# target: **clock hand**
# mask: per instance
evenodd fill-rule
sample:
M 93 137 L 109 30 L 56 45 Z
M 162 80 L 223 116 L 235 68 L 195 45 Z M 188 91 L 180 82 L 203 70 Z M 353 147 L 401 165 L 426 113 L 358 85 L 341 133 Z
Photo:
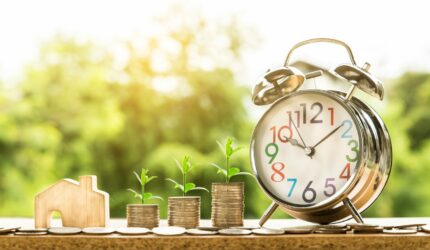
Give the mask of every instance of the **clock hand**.
M 291 116 L 291 112 L 289 115 L 290 120 L 299 136 L 300 140 L 301 140 L 303 145 L 304 145 L 305 148 L 307 148 L 306 144 L 303 139 L 300 133 L 293 120 Z
M 291 139 L 285 136 L 284 137 L 284 138 L 286 141 L 291 143 L 291 145 L 301 147 L 299 148 L 306 149 L 306 147 L 301 144 L 295 139 Z
M 338 130 L 345 124 L 343 123 L 337 127 L 329 133 L 319 141 L 313 146 L 310 148 L 314 149 L 320 144 L 333 134 Z

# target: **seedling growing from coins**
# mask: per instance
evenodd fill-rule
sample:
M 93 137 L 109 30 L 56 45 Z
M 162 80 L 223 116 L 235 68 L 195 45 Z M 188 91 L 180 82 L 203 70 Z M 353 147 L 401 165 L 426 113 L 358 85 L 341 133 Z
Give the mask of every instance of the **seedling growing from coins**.
M 152 199 L 156 199 L 163 200 L 162 197 L 154 195 L 153 194 L 149 192 L 145 192 L 145 186 L 151 181 L 157 178 L 157 176 L 149 176 L 148 174 L 149 170 L 142 167 L 140 177 L 137 172 L 133 172 L 141 186 L 141 192 L 139 193 L 132 189 L 131 188 L 127 189 L 129 191 L 133 193 L 135 198 L 136 198 L 140 199 L 142 204 L 145 204 L 146 201 Z
M 190 182 L 187 182 L 187 176 L 193 167 L 190 160 L 190 156 L 184 156 L 182 162 L 175 160 L 177 166 L 180 170 L 182 174 L 182 184 L 170 178 L 165 179 L 175 184 L 174 188 L 177 189 L 181 190 L 183 196 L 187 196 L 186 195 L 189 191 L 198 190 L 203 190 L 207 192 L 209 192 L 206 188 L 202 187 L 197 187 L 194 183 Z
M 230 166 L 230 161 L 232 156 L 238 151 L 244 147 L 234 147 L 233 144 L 234 140 L 232 138 L 228 138 L 225 143 L 224 146 L 221 142 L 217 141 L 217 143 L 219 147 L 223 153 L 225 157 L 225 168 L 222 167 L 214 163 L 211 163 L 211 167 L 212 166 L 218 169 L 217 173 L 222 174 L 225 178 L 225 183 L 229 183 L 231 178 L 238 175 L 247 175 L 254 176 L 250 173 L 246 172 L 241 172 L 239 168 Z

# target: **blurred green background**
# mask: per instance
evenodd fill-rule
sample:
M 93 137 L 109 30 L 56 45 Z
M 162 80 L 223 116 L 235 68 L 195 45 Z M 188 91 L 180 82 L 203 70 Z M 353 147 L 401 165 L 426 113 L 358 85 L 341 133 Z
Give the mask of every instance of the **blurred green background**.
M 252 114 L 253 107 L 250 103 L 251 84 L 240 82 L 234 67 L 240 66 L 243 59 L 243 50 L 258 49 L 259 34 L 250 31 L 234 18 L 220 24 L 209 23 L 197 15 L 175 13 L 157 17 L 155 22 L 163 32 L 138 42 L 122 41 L 118 46 L 126 56 L 119 67 L 117 55 L 103 45 L 93 41 L 78 39 L 72 35 L 57 34 L 40 46 L 37 58 L 23 69 L 18 82 L 12 85 L 0 79 L 0 216 L 33 216 L 33 196 L 49 184 L 66 177 L 76 179 L 80 175 L 97 174 L 99 188 L 110 193 L 111 217 L 125 217 L 125 204 L 138 202 L 126 188 L 138 189 L 138 184 L 132 172 L 144 167 L 159 178 L 148 185 L 148 190 L 165 198 L 161 205 L 161 216 L 166 217 L 166 197 L 180 194 L 164 178 L 178 178 L 180 174 L 173 161 L 188 153 L 196 167 L 189 178 L 199 186 L 210 188 L 210 183 L 224 181 L 209 164 L 213 162 L 222 164 L 223 158 L 215 141 L 232 136 L 246 148 L 234 157 L 232 165 L 251 172 L 248 155 L 248 145 L 256 118 Z M 430 216 L 430 203 L 425 200 L 430 198 L 430 111 L 430 73 L 410 71 L 385 82 L 387 96 L 384 105 L 375 106 L 387 125 L 393 141 L 394 161 L 392 174 L 383 194 L 364 216 Z M 246 181 L 246 218 L 258 218 L 270 202 L 252 178 L 240 176 L 233 181 Z M 202 196 L 202 218 L 210 218 L 210 194 L 196 192 Z M 278 212 L 276 218 L 286 218 L 286 214 Z M 285 48 L 276 60 L 282 62 Z M 215 35 L 224 42 L 212 42 Z

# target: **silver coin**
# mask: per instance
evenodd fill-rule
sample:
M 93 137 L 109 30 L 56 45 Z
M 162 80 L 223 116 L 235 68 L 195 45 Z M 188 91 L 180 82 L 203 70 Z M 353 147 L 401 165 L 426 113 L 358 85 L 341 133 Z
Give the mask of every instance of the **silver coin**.
M 418 232 L 416 230 L 404 229 L 385 229 L 384 228 L 383 233 L 388 234 L 414 234 Z
M 383 227 L 371 227 L 367 228 L 356 228 L 352 229 L 352 232 L 358 234 L 364 234 L 379 233 L 383 233 L 384 229 Z
M 314 229 L 312 228 L 283 228 L 284 232 L 284 233 L 289 234 L 309 234 L 313 233 Z
M 349 223 L 345 225 L 347 226 L 347 227 L 351 229 L 361 229 L 374 228 L 378 228 L 379 226 L 380 225 L 372 224 L 356 223 Z
M 217 227 L 205 226 L 200 226 L 196 228 L 198 229 L 208 231 L 217 231 L 221 229 L 222 228 Z
M 185 233 L 186 231 L 187 230 L 183 227 L 173 226 L 170 226 L 166 227 L 157 227 L 152 229 L 152 231 L 154 234 L 166 236 L 180 235 Z
M 197 228 L 191 228 L 193 229 L 188 229 L 187 228 L 186 233 L 196 235 L 214 235 L 218 233 L 217 231 L 202 230 Z
M 220 234 L 225 235 L 248 235 L 252 233 L 252 231 L 251 230 L 243 229 L 227 228 L 226 229 L 222 229 L 218 231 Z
M 316 230 L 315 229 L 314 233 L 323 234 L 345 234 L 347 231 L 347 229 L 341 228 L 334 229 L 336 228 L 329 229 L 326 229 L 320 228 Z
M 252 229 L 252 233 L 259 235 L 280 235 L 285 234 L 285 231 L 281 229 L 277 229 L 263 228 Z
M 43 233 L 43 231 L 41 232 L 22 232 L 18 231 L 14 233 L 16 234 L 14 235 L 23 236 L 33 236 L 46 235 L 49 233 L 45 231 Z
M 426 226 L 426 224 L 424 223 L 416 223 L 414 224 L 407 224 L 397 225 L 392 228 L 396 228 L 402 229 L 406 228 L 415 228 L 415 229 L 419 227 Z
M 48 231 L 50 234 L 63 235 L 69 235 L 78 234 L 82 232 L 82 230 L 81 228 L 73 227 L 52 227 L 54 228 L 49 228 Z
M 259 226 L 247 225 L 249 226 L 234 226 L 229 228 L 240 229 L 245 229 L 249 230 L 258 229 L 261 227 Z
M 89 228 L 84 228 L 83 227 L 82 232 L 86 234 L 101 235 L 111 234 L 115 232 L 115 230 L 111 228 L 99 227 L 87 227 Z
M 325 225 L 316 225 L 315 227 L 318 229 L 341 229 L 346 228 L 346 225 L 344 224 L 329 224 Z
M 427 233 L 430 233 L 430 225 L 425 225 L 427 226 L 423 226 L 419 229 L 422 229 L 420 231 Z
M 5 234 L 12 233 L 16 231 L 17 231 L 17 229 L 21 228 L 19 227 L 16 227 L 12 228 L 0 228 L 0 234 Z
M 46 232 L 49 230 L 46 228 L 20 228 L 16 231 L 21 232 Z
M 151 231 L 147 228 L 139 227 L 125 227 L 121 228 L 118 228 L 114 231 L 120 234 L 127 235 L 140 235 L 149 233 Z

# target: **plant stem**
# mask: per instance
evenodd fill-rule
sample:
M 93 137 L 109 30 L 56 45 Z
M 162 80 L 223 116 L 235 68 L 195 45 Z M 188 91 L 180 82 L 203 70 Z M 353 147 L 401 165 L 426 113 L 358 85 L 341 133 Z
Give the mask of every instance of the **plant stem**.
M 229 156 L 227 156 L 226 159 L 226 170 L 227 168 L 226 182 L 229 183 L 229 179 L 230 179 L 228 175 L 229 173 Z
M 145 190 L 145 186 L 143 182 L 141 185 L 141 189 L 142 193 L 141 192 L 142 198 L 142 204 L 145 204 L 144 195 Z
M 186 178 L 186 173 L 183 173 L 183 196 L 185 196 L 186 192 L 185 192 Z

